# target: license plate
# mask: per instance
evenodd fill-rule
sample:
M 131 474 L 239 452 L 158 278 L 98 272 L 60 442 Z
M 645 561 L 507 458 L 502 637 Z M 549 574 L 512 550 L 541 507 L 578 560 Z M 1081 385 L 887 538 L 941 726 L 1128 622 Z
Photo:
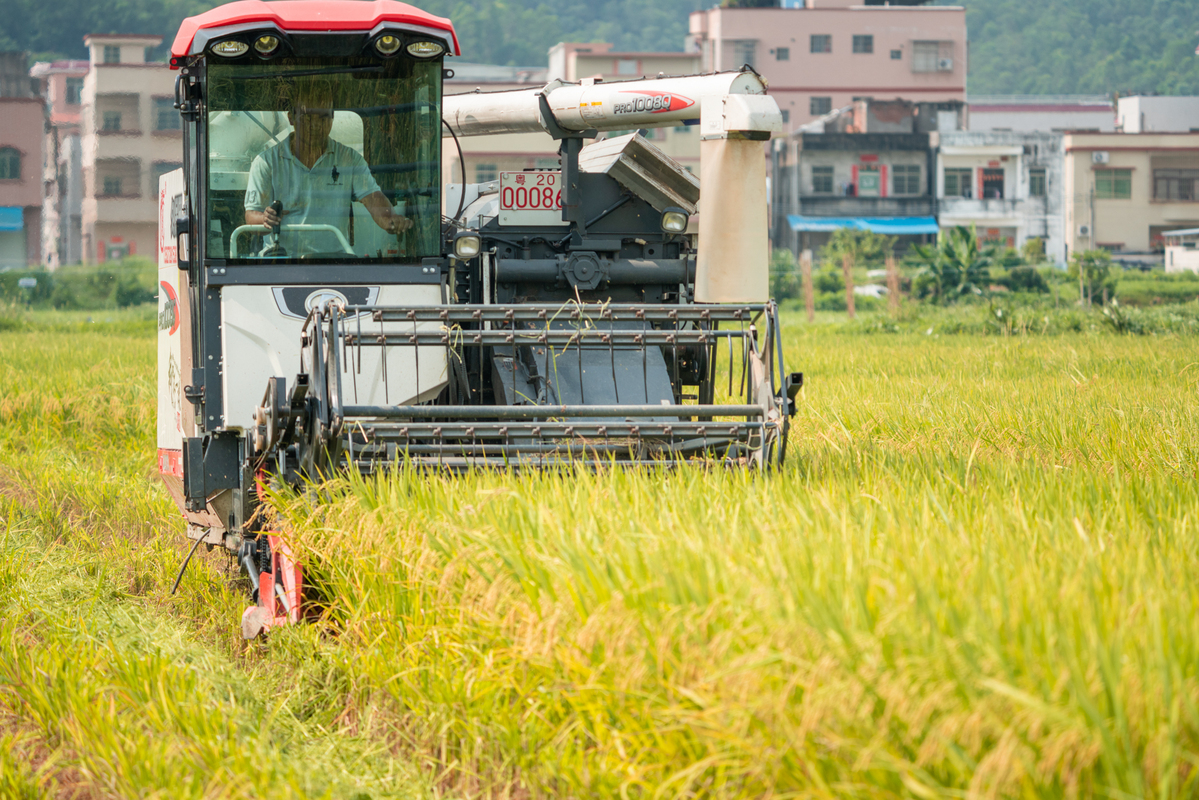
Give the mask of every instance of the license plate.
M 500 172 L 499 177 L 499 225 L 559 226 L 566 225 L 561 216 L 561 171 L 542 171 Z

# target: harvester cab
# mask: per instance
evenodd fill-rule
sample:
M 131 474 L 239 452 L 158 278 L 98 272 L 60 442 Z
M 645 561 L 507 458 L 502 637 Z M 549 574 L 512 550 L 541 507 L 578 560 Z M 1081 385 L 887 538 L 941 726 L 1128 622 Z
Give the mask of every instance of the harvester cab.
M 797 377 L 784 371 L 776 308 L 768 298 L 765 161 L 761 142 L 781 127 L 781 114 L 753 70 L 611 83 L 555 81 L 533 90 L 442 96 L 447 57 L 460 54 L 452 22 L 392 0 L 240 0 L 185 20 L 172 47 L 176 105 L 183 119 L 184 168 L 163 177 L 160 184 L 159 469 L 188 522 L 189 538 L 235 551 L 256 586 L 262 626 L 299 614 L 299 571 L 280 557 L 280 543 L 256 531 L 258 491 L 264 480 L 303 481 L 350 469 L 367 472 L 402 461 L 438 468 L 523 467 L 582 461 L 627 464 L 702 462 L 766 466 L 782 461 Z M 558 168 L 504 172 L 482 185 L 467 183 L 460 139 L 512 132 L 539 132 L 557 141 Z M 637 132 L 639 128 L 698 125 L 702 142 L 699 181 Z

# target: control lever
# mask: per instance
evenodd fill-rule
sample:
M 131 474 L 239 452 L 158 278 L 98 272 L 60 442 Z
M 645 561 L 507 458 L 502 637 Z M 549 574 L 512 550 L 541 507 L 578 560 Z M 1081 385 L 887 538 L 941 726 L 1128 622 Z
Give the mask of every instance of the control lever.
M 269 206 L 279 218 L 279 223 L 271 228 L 272 231 L 276 238 L 275 243 L 270 249 L 265 252 L 265 257 L 286 257 L 287 253 L 281 244 L 280 237 L 282 222 L 283 207 L 280 200 L 276 200 Z

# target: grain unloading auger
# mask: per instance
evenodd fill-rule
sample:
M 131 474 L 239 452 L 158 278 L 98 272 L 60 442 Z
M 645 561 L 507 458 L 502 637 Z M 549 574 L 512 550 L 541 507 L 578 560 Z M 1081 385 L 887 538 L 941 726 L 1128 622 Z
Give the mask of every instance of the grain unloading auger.
M 190 538 L 237 552 L 260 597 L 248 633 L 300 615 L 300 573 L 276 539 L 258 532 L 258 484 L 268 476 L 294 483 L 351 468 L 367 472 L 402 461 L 440 468 L 578 463 L 667 464 L 696 460 L 763 467 L 783 460 L 789 414 L 800 378 L 785 371 L 775 305 L 768 299 L 765 164 L 761 142 L 781 126 L 779 109 L 753 71 L 618 82 L 551 83 L 539 89 L 442 97 L 443 56 L 459 52 L 451 23 L 400 3 L 335 0 L 242 0 L 185 20 L 172 49 L 177 104 L 184 119 L 184 169 L 161 179 L 159 468 L 187 519 Z M 503 172 L 491 183 L 442 183 L 442 136 L 452 149 L 461 137 L 540 132 L 558 141 L 560 169 Z M 701 141 L 700 181 L 636 132 L 602 139 L 599 134 L 697 124 Z M 697 247 L 688 229 L 703 187 Z

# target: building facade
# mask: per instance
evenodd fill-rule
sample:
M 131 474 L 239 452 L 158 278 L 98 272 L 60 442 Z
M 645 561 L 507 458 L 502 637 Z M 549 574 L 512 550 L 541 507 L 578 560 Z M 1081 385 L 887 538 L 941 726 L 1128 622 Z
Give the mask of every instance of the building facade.
M 52 270 L 63 264 L 79 263 L 83 260 L 82 241 L 82 206 L 83 196 L 81 130 L 83 85 L 89 69 L 89 61 L 37 62 L 29 73 L 37 79 L 48 110 L 48 128 L 45 135 L 43 177 L 44 193 L 42 207 L 42 249 L 44 264 Z
M 923 0 L 866 0 L 805 0 L 784 8 L 715 8 L 691 13 L 687 49 L 699 55 L 702 71 L 736 69 L 747 63 L 766 78 L 791 130 L 862 98 L 888 99 L 901 98 L 924 101 L 966 101 L 967 45 L 965 9 L 957 6 L 925 6 Z
M 84 37 L 89 49 L 89 70 L 83 84 L 80 139 L 83 192 L 81 211 L 83 261 L 98 262 L 139 254 L 153 257 L 157 240 L 157 178 L 181 166 L 181 119 L 173 106 L 174 77 L 165 63 L 146 62 L 146 51 L 162 40 L 156 36 L 94 34 Z
M 1021 247 L 1029 238 L 1036 237 L 1044 241 L 1046 256 L 1051 262 L 1062 265 L 1066 259 L 1064 216 L 1065 181 L 1061 134 L 971 130 L 940 134 L 935 181 L 937 190 L 938 220 L 942 229 L 963 226 L 976 228 L 980 238 L 1007 247 Z
M 981 132 L 991 131 L 1037 133 L 1062 133 L 1071 131 L 1110 132 L 1116 131 L 1116 110 L 1110 98 L 1103 95 L 1034 96 L 1030 95 L 1009 95 L 1005 96 L 970 96 L 969 101 L 969 130 Z
M 1124 133 L 1185 133 L 1199 131 L 1199 96 L 1130 96 L 1119 98 L 1117 102 L 1117 129 Z
M 32 266 L 41 263 L 41 223 L 43 142 L 46 119 L 45 106 L 29 77 L 25 53 L 2 53 L 0 57 L 0 141 L 0 270 Z
M 1199 133 L 1083 134 L 1066 134 L 1063 138 L 1067 244 L 1070 252 L 1101 248 L 1117 253 L 1137 254 L 1158 253 L 1164 249 L 1163 233 L 1169 231 L 1199 227 Z

